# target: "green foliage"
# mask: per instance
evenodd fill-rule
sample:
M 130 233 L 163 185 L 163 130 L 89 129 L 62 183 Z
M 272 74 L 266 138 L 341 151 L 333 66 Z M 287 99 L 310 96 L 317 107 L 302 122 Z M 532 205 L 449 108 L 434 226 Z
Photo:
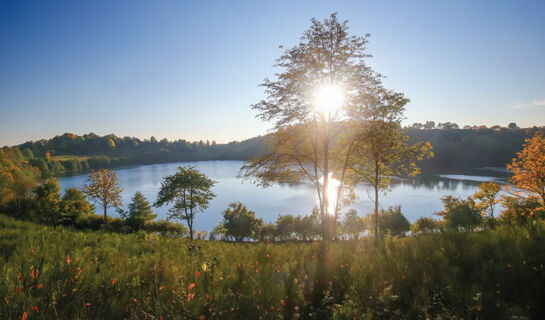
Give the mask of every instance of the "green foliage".
M 152 212 L 152 208 L 149 202 L 145 197 L 142 192 L 137 191 L 133 196 L 132 201 L 129 205 L 129 209 L 127 215 L 127 223 L 132 226 L 136 230 L 140 230 L 145 224 L 151 222 L 158 216 Z
M 88 202 L 85 196 L 82 191 L 76 188 L 67 188 L 60 202 L 60 210 L 62 215 L 64 219 L 64 223 L 70 225 L 75 225 L 78 218 L 84 216 L 94 215 L 95 209 L 94 205 Z
M 295 226 L 296 218 L 292 215 L 287 214 L 285 215 L 279 215 L 276 221 L 276 235 L 282 240 L 288 240 L 292 238 L 295 231 Z
M 359 235 L 368 228 L 368 226 L 365 219 L 357 215 L 357 210 L 351 209 L 346 213 L 342 222 L 342 233 L 351 235 L 354 239 L 358 239 Z
M 495 229 L 472 233 L 445 232 L 418 237 L 390 238 L 376 246 L 369 240 L 331 242 L 324 253 L 325 269 L 323 274 L 317 273 L 319 243 L 236 244 L 213 241 L 193 241 L 142 233 L 128 235 L 103 232 L 78 232 L 59 227 L 55 232 L 51 228 L 14 220 L 0 215 L 0 267 L 2 271 L 0 315 L 6 319 L 19 319 L 25 311 L 28 318 L 91 319 L 150 318 L 177 319 L 272 319 L 284 318 L 319 319 L 477 319 L 541 318 L 545 311 L 544 301 L 545 271 L 541 266 L 545 261 L 545 227 L 541 221 L 534 228 L 499 226 Z M 324 274 L 328 282 L 321 299 L 312 300 L 317 277 Z
M 51 178 L 35 188 L 34 192 L 36 197 L 34 202 L 36 210 L 36 215 L 41 222 L 52 225 L 55 227 L 63 222 L 64 218 L 61 210 L 60 209 L 60 187 L 56 178 Z
M 165 177 L 158 194 L 154 206 L 158 207 L 166 204 L 173 203 L 173 207 L 169 209 L 169 219 L 174 219 L 185 220 L 189 226 L 190 239 L 193 240 L 193 222 L 196 213 L 201 212 L 208 207 L 209 203 L 216 195 L 210 189 L 217 183 L 205 175 L 192 166 L 180 167 L 175 174 Z
M 225 229 L 224 235 L 228 237 L 233 237 L 237 242 L 241 242 L 246 238 L 256 238 L 256 234 L 262 222 L 260 219 L 256 219 L 255 213 L 239 202 L 234 202 L 228 205 L 230 206 L 223 212 L 223 220 L 222 224 Z
M 444 210 L 440 212 L 436 213 L 444 219 L 448 228 L 461 229 L 465 231 L 470 231 L 481 222 L 481 213 L 479 209 L 475 207 L 475 202 L 470 198 L 465 200 L 451 196 L 446 196 L 441 199 L 444 205 Z
M 426 234 L 435 232 L 441 229 L 441 227 L 442 227 L 440 222 L 430 217 L 422 217 L 418 219 L 411 226 L 411 232 L 414 234 Z
M 389 207 L 387 210 L 381 209 L 378 218 L 378 224 L 380 232 L 384 234 L 390 234 L 393 236 L 402 236 L 406 234 L 410 229 L 410 223 L 405 216 L 401 213 L 401 206 Z

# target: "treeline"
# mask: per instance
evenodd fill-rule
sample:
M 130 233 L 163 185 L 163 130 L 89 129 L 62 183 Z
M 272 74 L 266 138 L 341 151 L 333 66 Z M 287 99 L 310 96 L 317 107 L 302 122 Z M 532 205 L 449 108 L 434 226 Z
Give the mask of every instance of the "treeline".
M 267 149 L 262 137 L 257 137 L 240 142 L 235 141 L 225 144 L 218 144 L 214 141 L 205 141 L 191 142 L 184 140 L 169 141 L 165 139 L 159 140 L 153 137 L 143 140 L 131 137 L 119 137 L 113 134 L 101 136 L 92 133 L 81 136 L 68 133 L 49 139 L 44 139 L 33 142 L 28 142 L 12 147 L 4 147 L 3 150 L 11 150 L 21 155 L 21 159 L 30 165 L 38 168 L 43 175 L 110 167 L 183 161 L 220 160 L 246 160 L 264 153 Z
M 538 132 L 544 129 L 537 127 L 523 129 L 497 126 L 493 128 L 475 127 L 462 129 L 452 128 L 445 129 L 407 128 L 402 129 L 410 136 L 410 142 L 428 141 L 433 145 L 434 158 L 425 159 L 418 163 L 424 173 L 438 171 L 452 171 L 485 167 L 505 167 L 515 157 L 517 152 L 521 151 L 525 139 L 533 137 Z
M 145 140 L 129 137 L 118 137 L 114 135 L 99 136 L 92 133 L 81 136 L 68 133 L 49 139 L 45 139 L 12 147 L 3 147 L 0 158 L 8 158 L 38 168 L 43 175 L 57 174 L 64 172 L 82 171 L 107 167 L 111 168 L 120 166 L 185 161 L 218 160 L 247 160 L 267 153 L 266 137 L 260 136 L 243 141 L 224 144 L 207 141 L 191 142 L 184 140 L 169 141 L 166 139 L 158 140 L 153 137 Z M 459 129 L 457 125 L 447 123 L 440 126 L 422 125 L 414 125 L 403 129 L 411 138 L 410 142 L 429 141 L 433 147 L 435 157 L 418 162 L 423 172 L 448 171 L 485 167 L 504 167 L 520 150 L 525 139 L 544 129 L 537 127 L 521 129 L 515 126 L 505 127 L 466 127 Z

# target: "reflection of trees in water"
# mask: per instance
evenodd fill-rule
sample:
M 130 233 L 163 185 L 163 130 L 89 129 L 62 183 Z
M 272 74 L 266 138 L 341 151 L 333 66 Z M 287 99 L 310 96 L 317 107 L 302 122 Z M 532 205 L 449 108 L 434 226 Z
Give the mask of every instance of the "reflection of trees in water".
M 446 190 L 451 191 L 455 191 L 461 188 L 477 188 L 483 181 L 492 181 L 500 184 L 504 184 L 507 182 L 506 175 L 497 175 L 483 176 L 475 176 L 476 179 L 482 180 L 482 181 L 459 179 L 455 179 L 446 177 L 442 177 L 438 175 L 420 175 L 413 178 L 403 178 L 393 177 L 390 188 L 394 189 L 398 186 L 410 187 L 415 190 L 418 189 L 425 189 L 431 191 Z M 288 182 L 281 185 L 292 187 L 299 187 L 302 185 L 308 185 L 304 182 Z M 367 183 L 360 183 L 356 187 L 367 189 L 372 187 Z
M 479 176 L 479 178 L 483 178 L 483 181 L 470 180 L 446 178 L 447 177 L 441 177 L 437 175 L 423 175 L 412 178 L 405 178 L 407 179 L 398 178 L 392 179 L 392 188 L 399 186 L 408 186 L 413 188 L 411 189 L 420 189 L 424 188 L 428 190 L 448 190 L 453 191 L 463 187 L 477 188 L 484 181 L 492 181 L 501 184 L 505 182 L 497 179 L 498 177 Z

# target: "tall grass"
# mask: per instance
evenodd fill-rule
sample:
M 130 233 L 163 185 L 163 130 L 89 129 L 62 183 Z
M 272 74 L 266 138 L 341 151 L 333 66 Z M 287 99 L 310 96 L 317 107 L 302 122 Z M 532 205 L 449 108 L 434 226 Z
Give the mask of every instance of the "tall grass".
M 235 244 L 216 241 L 190 241 L 142 233 L 126 235 L 102 232 L 83 232 L 60 228 L 55 231 L 51 228 L 14 220 L 0 215 L 0 319 L 20 319 L 25 311 L 28 319 L 298 319 L 375 319 L 480 318 L 497 319 L 514 317 L 544 318 L 545 284 L 545 228 L 541 223 L 530 228 L 504 227 L 482 232 L 434 234 L 417 238 L 387 238 L 377 246 L 367 239 L 327 243 Z

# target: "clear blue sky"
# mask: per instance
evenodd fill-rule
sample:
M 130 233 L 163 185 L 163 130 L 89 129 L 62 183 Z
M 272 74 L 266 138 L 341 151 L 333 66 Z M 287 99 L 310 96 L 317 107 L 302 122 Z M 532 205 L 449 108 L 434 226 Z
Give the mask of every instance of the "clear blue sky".
M 10 145 L 70 132 L 78 134 L 90 133 L 175 139 L 228 141 L 245 139 L 266 132 L 268 125 L 257 120 L 249 105 L 265 97 L 258 85 L 264 78 L 273 74 L 272 63 L 281 53 L 278 45 L 293 46 L 313 17 L 321 19 L 336 11 L 341 19 L 349 19 L 352 34 L 370 33 L 369 53 L 374 54 L 369 64 L 388 77 L 386 84 L 388 88 L 403 92 L 412 100 L 406 113 L 408 123 L 432 120 L 438 122 L 453 121 L 459 124 L 505 125 L 514 121 L 520 126 L 545 125 L 545 1 L 262 1 L 193 1 L 0 1 L 0 145 Z

